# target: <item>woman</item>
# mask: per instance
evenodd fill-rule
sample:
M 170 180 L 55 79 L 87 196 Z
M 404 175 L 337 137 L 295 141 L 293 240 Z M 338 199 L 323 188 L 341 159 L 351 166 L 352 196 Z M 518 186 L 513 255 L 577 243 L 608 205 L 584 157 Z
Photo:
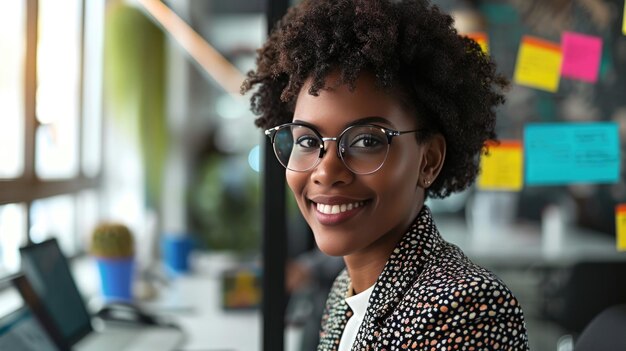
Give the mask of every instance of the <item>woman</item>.
M 317 245 L 326 255 L 343 256 L 347 268 L 338 276 L 329 295 L 322 320 L 319 350 L 528 350 L 526 331 L 520 305 L 504 283 L 490 272 L 474 264 L 457 248 L 442 239 L 424 202 L 427 196 L 441 198 L 470 186 L 478 172 L 479 155 L 486 141 L 495 138 L 495 108 L 504 101 L 502 89 L 508 84 L 476 43 L 457 34 L 451 18 L 423 0 L 406 1 L 366 0 L 310 0 L 290 9 L 259 52 L 256 71 L 250 73 L 242 91 L 256 89 L 252 97 L 252 110 L 260 116 L 256 122 L 272 140 L 276 157 L 286 168 L 286 178 L 301 211 L 313 231 Z

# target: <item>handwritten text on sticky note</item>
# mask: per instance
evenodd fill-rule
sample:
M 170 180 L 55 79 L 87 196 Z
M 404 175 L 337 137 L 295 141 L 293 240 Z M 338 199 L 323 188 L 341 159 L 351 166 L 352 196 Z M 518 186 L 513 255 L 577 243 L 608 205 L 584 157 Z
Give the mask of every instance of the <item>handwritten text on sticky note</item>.
M 552 92 L 557 92 L 559 84 L 562 58 L 561 48 L 558 44 L 530 36 L 523 36 L 518 53 L 514 77 L 514 81 L 518 84 L 527 86 Z
M 621 204 L 616 206 L 616 237 L 617 249 L 620 251 L 626 251 L 626 204 Z
M 502 141 L 498 144 L 492 143 L 488 143 L 488 155 L 481 155 L 481 170 L 478 178 L 477 185 L 479 189 L 490 190 L 520 191 L 523 185 L 523 160 L 522 143 L 518 141 L 509 140 L 511 141 Z
M 618 130 L 618 124 L 610 122 L 597 122 L 595 123 L 561 123 L 527 124 L 524 131 L 525 175 L 525 183 L 531 185 L 563 184 L 576 183 L 613 183 L 619 180 L 620 152 Z
M 571 32 L 564 32 L 562 35 L 562 48 L 563 58 L 561 72 L 562 76 L 580 80 L 591 83 L 597 82 L 602 50 L 602 39 L 599 37 L 592 36 Z

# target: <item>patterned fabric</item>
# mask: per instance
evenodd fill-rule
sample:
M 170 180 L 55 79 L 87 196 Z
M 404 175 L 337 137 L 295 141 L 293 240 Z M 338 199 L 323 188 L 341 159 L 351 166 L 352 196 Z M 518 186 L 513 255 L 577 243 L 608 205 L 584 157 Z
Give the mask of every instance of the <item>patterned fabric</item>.
M 429 209 L 425 205 L 414 223 L 393 251 L 375 285 L 366 314 L 351 351 L 434 350 L 528 350 L 528 340 L 522 311 L 517 300 L 501 280 L 489 271 L 471 262 L 458 247 L 443 240 L 435 226 Z M 337 277 L 330 292 L 323 317 L 318 351 L 336 351 L 343 331 L 351 312 L 345 301 L 346 292 L 351 281 L 345 269 Z

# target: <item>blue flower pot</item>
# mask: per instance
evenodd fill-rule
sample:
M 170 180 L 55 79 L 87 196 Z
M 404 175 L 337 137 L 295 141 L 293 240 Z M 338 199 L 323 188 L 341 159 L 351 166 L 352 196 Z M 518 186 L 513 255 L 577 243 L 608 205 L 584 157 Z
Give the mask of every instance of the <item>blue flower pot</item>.
M 102 292 L 106 301 L 132 301 L 132 285 L 134 273 L 134 258 L 130 258 L 113 259 L 101 258 L 97 258 L 96 260 L 101 279 Z
M 189 257 L 194 245 L 193 244 L 193 239 L 188 236 L 165 235 L 162 240 L 163 259 L 167 267 L 174 273 L 186 273 L 190 271 L 189 261 Z

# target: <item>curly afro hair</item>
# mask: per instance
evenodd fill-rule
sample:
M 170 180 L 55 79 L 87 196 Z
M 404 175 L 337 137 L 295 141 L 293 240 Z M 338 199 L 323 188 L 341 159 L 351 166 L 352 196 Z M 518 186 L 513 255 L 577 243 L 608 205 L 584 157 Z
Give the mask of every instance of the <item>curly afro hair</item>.
M 292 121 L 296 97 L 305 82 L 309 78 L 313 81 L 308 93 L 315 95 L 324 87 L 326 78 L 331 72 L 340 71 L 341 82 L 353 89 L 360 73 L 367 72 L 374 74 L 379 87 L 397 95 L 400 100 L 411 107 L 420 126 L 428 130 L 417 138 L 422 141 L 435 133 L 443 134 L 447 147 L 446 158 L 440 174 L 427 191 L 426 196 L 443 198 L 454 192 L 464 190 L 472 184 L 479 170 L 479 157 L 487 140 L 495 140 L 496 107 L 504 102 L 504 90 L 509 82 L 496 72 L 495 65 L 481 50 L 476 42 L 457 33 L 453 26 L 453 19 L 425 0 L 307 0 L 291 8 L 277 25 L 262 48 L 258 50 L 256 71 L 250 71 L 242 87 L 242 94 L 254 89 L 251 99 L 252 112 L 259 116 L 255 122 L 258 127 L 268 128 Z

